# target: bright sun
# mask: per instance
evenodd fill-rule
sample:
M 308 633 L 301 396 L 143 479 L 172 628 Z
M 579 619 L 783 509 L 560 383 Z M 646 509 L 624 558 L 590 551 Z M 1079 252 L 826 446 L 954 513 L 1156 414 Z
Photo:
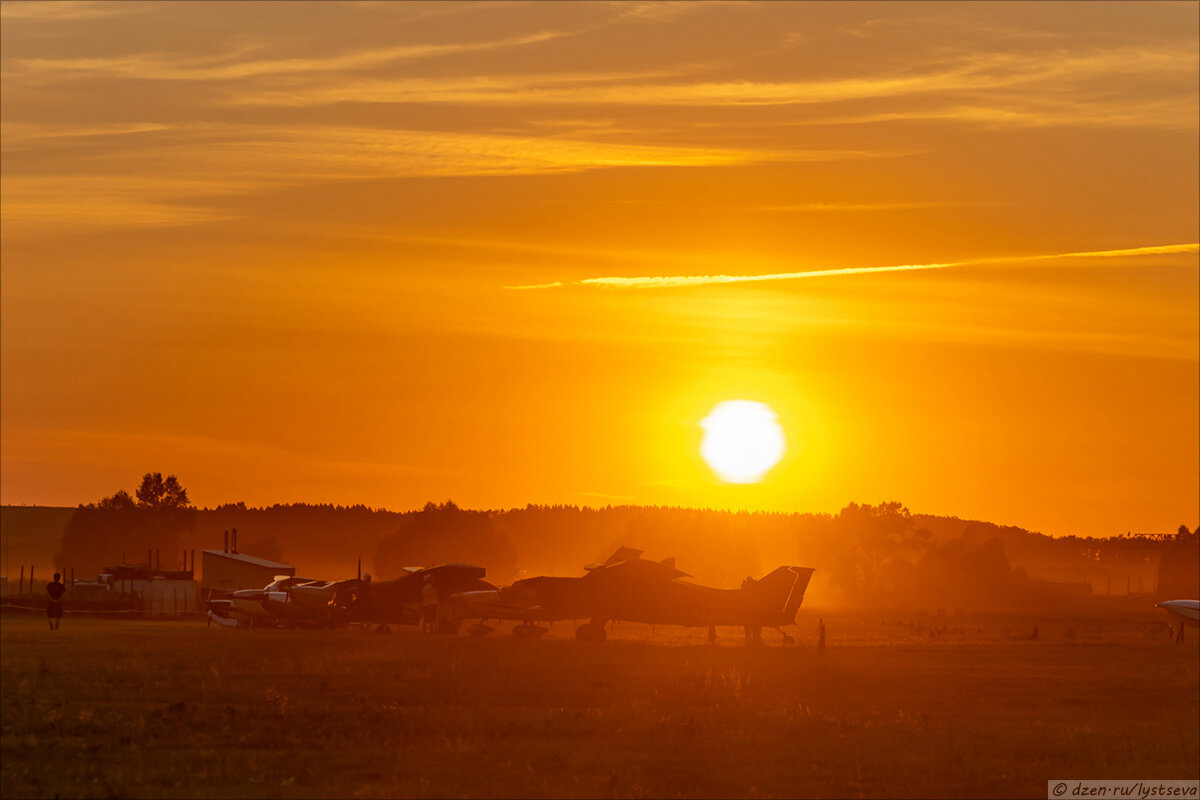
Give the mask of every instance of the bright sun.
M 786 449 L 784 433 L 773 410 L 765 404 L 746 400 L 729 400 L 717 404 L 705 419 L 700 422 L 705 431 L 700 448 L 701 455 L 712 470 L 723 480 L 730 483 L 754 483 L 760 481 L 781 459 Z

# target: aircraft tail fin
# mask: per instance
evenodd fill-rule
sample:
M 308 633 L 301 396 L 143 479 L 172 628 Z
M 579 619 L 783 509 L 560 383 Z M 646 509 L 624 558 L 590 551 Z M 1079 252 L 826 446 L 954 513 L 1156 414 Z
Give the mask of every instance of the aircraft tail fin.
M 815 570 L 810 568 L 791 566 L 781 566 L 757 582 L 758 591 L 762 592 L 763 600 L 771 613 L 778 613 L 782 620 L 781 625 L 793 624 L 810 580 Z
M 604 566 L 608 566 L 625 561 L 636 560 L 642 555 L 644 551 L 638 549 L 625 546 L 621 546 L 608 560 L 604 562 Z

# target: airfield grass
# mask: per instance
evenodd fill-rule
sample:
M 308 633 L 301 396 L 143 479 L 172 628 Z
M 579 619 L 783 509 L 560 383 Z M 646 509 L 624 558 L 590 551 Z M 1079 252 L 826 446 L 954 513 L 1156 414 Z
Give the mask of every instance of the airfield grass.
M 1200 776 L 1200 662 L 1194 629 L 1182 646 L 1171 643 L 1157 614 L 1126 620 L 826 615 L 829 650 L 816 653 L 815 614 L 804 612 L 796 645 L 787 646 L 770 630 L 763 646 L 746 648 L 730 628 L 715 647 L 705 644 L 703 631 L 618 625 L 606 645 L 576 643 L 568 623 L 541 640 L 521 640 L 498 631 L 489 637 L 424 637 L 405 627 L 387 635 L 359 630 L 285 630 L 206 628 L 203 622 L 116 621 L 70 618 L 53 634 L 39 617 L 0 619 L 2 714 L 0 796 L 15 797 L 1044 797 L 1049 778 L 1196 779 Z

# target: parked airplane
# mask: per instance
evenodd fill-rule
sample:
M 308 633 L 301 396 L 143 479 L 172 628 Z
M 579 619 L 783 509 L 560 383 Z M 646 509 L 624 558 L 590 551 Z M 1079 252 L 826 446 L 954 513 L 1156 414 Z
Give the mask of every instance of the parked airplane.
M 1179 620 L 1180 624 L 1176 640 L 1182 642 L 1184 626 L 1200 627 L 1200 601 L 1194 600 L 1173 600 L 1155 604 L 1159 607 L 1164 609 L 1173 617 Z
M 275 625 L 283 618 L 293 621 L 304 621 L 293 614 L 281 614 L 266 607 L 267 598 L 272 595 L 280 596 L 289 591 L 292 587 L 300 585 L 327 585 L 329 582 L 308 578 L 280 575 L 262 589 L 245 589 L 219 593 L 208 601 L 210 617 L 223 624 L 246 627 L 256 625 Z
M 658 562 L 642 559 L 642 551 L 623 546 L 603 564 L 586 566 L 587 574 L 581 577 L 538 577 L 521 580 L 506 588 L 461 593 L 454 598 L 459 619 L 480 619 L 482 623 L 472 628 L 472 633 L 484 634 L 492 630 L 483 623 L 490 619 L 517 619 L 524 623 L 513 630 L 516 635 L 539 635 L 547 629 L 533 623 L 570 619 L 590 620 L 576 629 L 576 638 L 581 641 L 605 641 L 605 625 L 611 620 L 708 627 L 710 641 L 715 641 L 715 625 L 744 626 L 748 641 L 760 640 L 762 626 L 778 628 L 793 624 L 814 569 L 784 565 L 759 580 L 748 579 L 740 589 L 718 589 L 683 580 L 690 576 L 676 568 L 674 557 Z
M 373 624 L 418 624 L 423 606 L 437 607 L 438 598 L 445 600 L 455 593 L 494 590 L 494 586 L 482 580 L 485 568 L 463 564 L 447 564 L 428 568 L 411 567 L 405 569 L 405 574 L 393 580 L 372 582 L 370 578 L 327 581 L 298 578 L 278 578 L 262 589 L 236 591 L 231 597 L 210 601 L 210 607 L 214 615 L 251 624 L 272 623 L 309 624 L 329 626 L 354 622 Z M 456 632 L 456 625 L 445 612 L 444 602 L 441 617 L 431 622 L 442 632 Z

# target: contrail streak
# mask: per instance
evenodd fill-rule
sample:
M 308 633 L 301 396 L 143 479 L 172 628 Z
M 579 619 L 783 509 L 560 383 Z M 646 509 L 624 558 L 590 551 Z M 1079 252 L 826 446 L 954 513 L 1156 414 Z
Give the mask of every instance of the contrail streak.
M 644 289 L 684 287 L 723 284 L 791 280 L 846 275 L 942 269 L 989 264 L 1075 258 L 1096 258 L 1200 252 L 1200 242 L 1120 249 L 1035 255 L 993 257 L 935 263 L 843 268 L 823 270 L 745 275 L 650 276 L 644 277 L 599 277 L 573 281 L 531 285 L 509 286 L 504 288 L 518 290 L 546 289 L 573 286 L 584 286 L 614 289 Z

